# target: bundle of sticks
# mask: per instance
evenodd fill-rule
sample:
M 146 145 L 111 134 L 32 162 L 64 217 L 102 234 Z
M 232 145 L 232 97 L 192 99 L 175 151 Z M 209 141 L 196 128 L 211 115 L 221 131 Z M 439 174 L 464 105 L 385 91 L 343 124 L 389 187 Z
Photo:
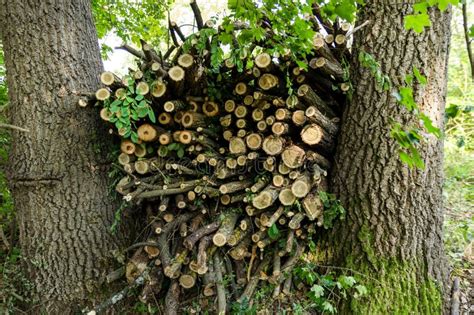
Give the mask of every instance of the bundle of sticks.
M 123 166 L 124 176 L 115 187 L 125 201 L 143 207 L 147 220 L 147 233 L 143 243 L 131 257 L 126 267 L 126 278 L 132 283 L 146 272 L 140 300 L 146 303 L 155 300 L 159 293 L 166 294 L 166 311 L 171 314 L 178 311 L 181 300 L 198 299 L 201 306 L 221 313 L 227 310 L 231 301 L 251 301 L 256 288 L 264 282 L 274 286 L 273 297 L 289 295 L 293 288 L 291 271 L 305 250 L 307 242 L 324 222 L 324 207 L 319 194 L 327 190 L 327 175 L 330 168 L 345 94 L 349 90 L 341 60 L 349 54 L 345 43 L 349 24 L 329 24 L 316 14 L 309 19 L 316 20 L 313 54 L 306 59 L 307 69 L 298 66 L 287 56 L 271 56 L 256 42 L 242 61 L 245 69 L 240 73 L 232 59 L 225 60 L 217 73 L 209 71 L 212 55 L 211 50 L 194 48 L 202 29 L 215 27 L 213 22 L 203 22 L 197 4 L 192 0 L 191 5 L 196 17 L 198 32 L 186 38 L 175 23 L 170 23 L 170 32 L 175 45 L 163 55 L 143 41 L 141 51 L 127 45 L 121 47 L 137 57 L 138 66 L 122 79 L 110 72 L 101 73 L 101 81 L 104 86 L 92 94 L 81 97 L 79 105 L 84 106 L 92 100 L 101 105 L 100 117 L 111 126 L 110 132 L 121 140 L 118 163 Z M 287 88 L 291 81 L 292 92 Z

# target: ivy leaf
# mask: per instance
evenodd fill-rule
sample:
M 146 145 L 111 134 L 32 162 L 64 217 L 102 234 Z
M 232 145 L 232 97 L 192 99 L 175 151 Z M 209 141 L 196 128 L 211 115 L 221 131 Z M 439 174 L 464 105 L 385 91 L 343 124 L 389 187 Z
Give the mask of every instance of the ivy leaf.
M 434 135 L 438 138 L 442 137 L 441 136 L 441 130 L 435 126 L 433 124 L 432 120 L 426 115 L 422 113 L 420 116 L 424 126 L 428 132 Z
M 411 168 L 413 165 L 414 164 L 411 157 L 405 152 L 401 150 L 400 149 L 399 154 L 400 160 L 404 163 Z
M 323 311 L 326 311 L 332 314 L 336 313 L 336 311 L 335 307 L 327 300 L 322 303 Z
M 413 70 L 413 72 L 415 76 L 421 85 L 425 85 L 427 82 L 427 78 L 423 75 L 422 75 L 417 67 L 414 67 Z
M 420 14 L 408 15 L 406 16 L 404 22 L 404 26 L 406 30 L 408 30 L 413 29 L 416 33 L 420 33 L 424 31 L 424 27 L 428 27 L 431 26 L 431 22 L 429 18 L 429 15 L 425 13 L 418 13 Z
M 273 240 L 278 238 L 279 234 L 279 230 L 277 226 L 275 225 L 277 224 L 273 224 L 268 230 L 268 232 L 267 232 L 270 238 L 273 239 Z
M 317 299 L 323 296 L 324 294 L 324 288 L 321 286 L 316 284 L 311 287 L 311 291 Z
M 358 297 L 363 296 L 367 294 L 368 292 L 367 288 L 365 286 L 361 285 L 356 285 L 358 286 L 355 286 L 356 291 L 357 291 L 354 295 L 355 298 L 360 298 Z
M 357 282 L 354 277 L 350 276 L 345 276 L 343 275 L 338 278 L 338 282 L 339 282 L 342 284 L 343 288 L 349 288 L 353 287 L 356 283 Z

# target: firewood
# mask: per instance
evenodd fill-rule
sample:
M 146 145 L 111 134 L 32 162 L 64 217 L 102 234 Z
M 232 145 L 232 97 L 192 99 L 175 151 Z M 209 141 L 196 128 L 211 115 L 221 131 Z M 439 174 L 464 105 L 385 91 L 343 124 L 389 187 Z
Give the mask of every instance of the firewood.
M 232 211 L 228 211 L 227 213 L 223 214 L 223 218 L 221 219 L 221 223 L 220 227 L 213 237 L 213 242 L 216 246 L 221 247 L 225 245 L 226 244 L 229 237 L 232 233 L 236 224 L 238 216 L 238 214 Z
M 278 197 L 279 193 L 279 189 L 276 187 L 272 186 L 268 186 L 256 196 L 254 198 L 252 202 L 252 204 L 255 208 L 260 209 L 264 209 L 270 207 L 275 201 Z
M 305 162 L 306 156 L 304 149 L 296 145 L 292 145 L 288 147 L 281 153 L 281 158 L 284 163 L 288 168 L 293 169 L 297 168 L 302 167 L 304 162 Z

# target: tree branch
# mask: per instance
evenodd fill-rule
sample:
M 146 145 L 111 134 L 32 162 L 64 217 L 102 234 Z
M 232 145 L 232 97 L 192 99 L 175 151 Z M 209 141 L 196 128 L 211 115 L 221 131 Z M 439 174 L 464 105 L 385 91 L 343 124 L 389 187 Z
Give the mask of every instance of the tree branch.
M 463 23 L 465 38 L 466 46 L 469 60 L 471 69 L 471 78 L 474 82 L 474 58 L 471 45 L 471 40 L 470 40 L 468 23 L 467 10 L 467 3 L 463 3 L 462 5 L 463 19 Z
M 23 132 L 30 132 L 29 129 L 27 129 L 13 125 L 10 124 L 0 123 L 0 128 L 3 128 L 15 130 Z

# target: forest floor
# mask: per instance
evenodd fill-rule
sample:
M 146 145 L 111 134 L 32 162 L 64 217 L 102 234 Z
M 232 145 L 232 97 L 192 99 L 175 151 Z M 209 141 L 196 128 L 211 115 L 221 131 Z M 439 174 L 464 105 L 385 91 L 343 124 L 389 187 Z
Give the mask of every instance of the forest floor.
M 474 156 L 470 150 L 464 146 L 459 146 L 460 139 L 455 137 L 448 137 L 445 146 L 445 182 L 444 186 L 445 208 L 445 221 L 444 228 L 445 248 L 452 267 L 451 276 L 453 280 L 457 276 L 460 280 L 461 292 L 461 314 L 474 314 L 474 217 L 473 212 L 474 206 Z

